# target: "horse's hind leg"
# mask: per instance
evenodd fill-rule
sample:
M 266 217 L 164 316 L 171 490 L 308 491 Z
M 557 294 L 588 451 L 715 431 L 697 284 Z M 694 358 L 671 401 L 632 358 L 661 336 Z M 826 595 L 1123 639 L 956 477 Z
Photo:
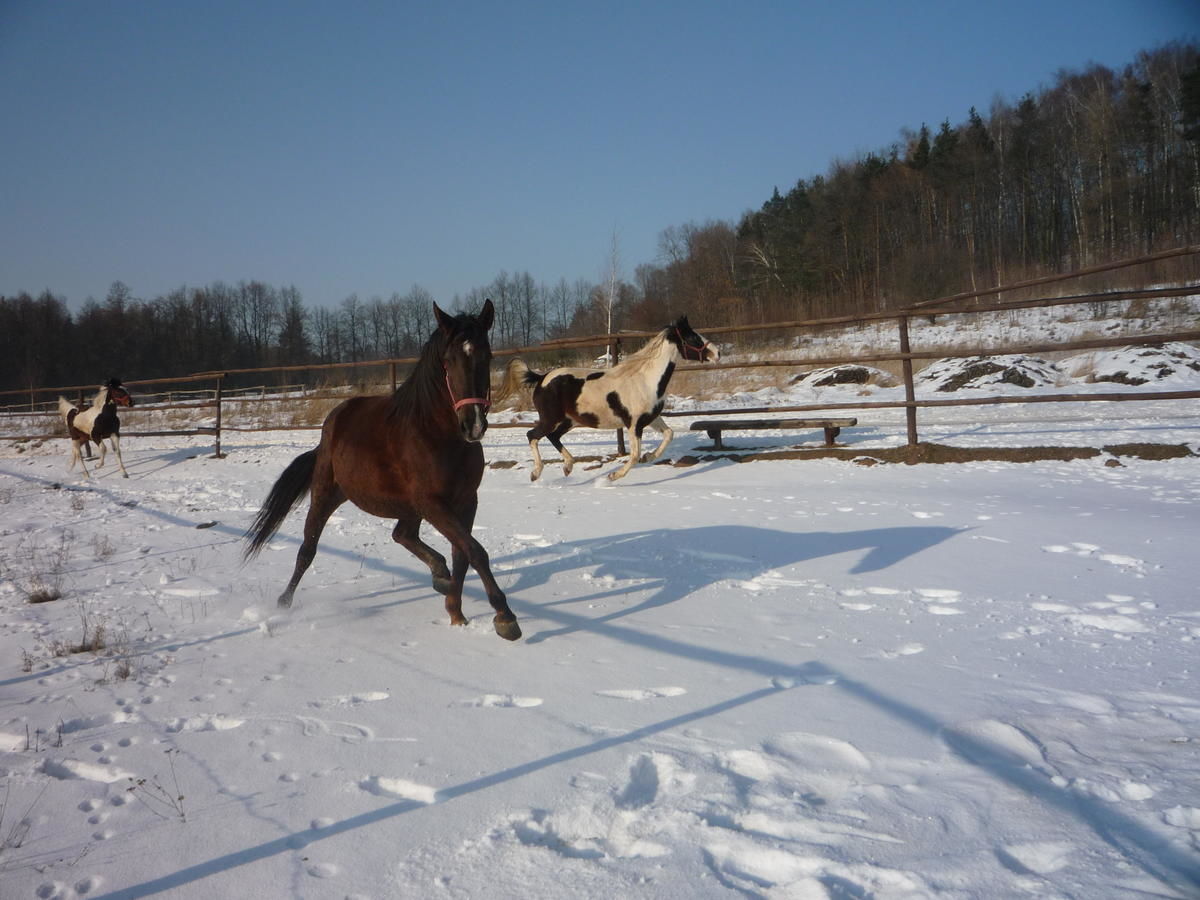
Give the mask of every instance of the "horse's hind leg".
M 72 459 L 69 471 L 74 469 L 75 462 L 78 461 L 82 469 L 84 477 L 90 479 L 90 474 L 88 471 L 81 452 L 81 442 L 72 441 Z
M 564 446 L 561 440 L 562 436 L 569 431 L 570 431 L 574 424 L 571 420 L 567 419 L 547 435 L 548 439 L 559 452 L 563 460 L 563 464 L 564 476 L 569 476 L 572 470 L 575 461 L 573 456 Z
M 537 481 L 543 469 L 543 462 L 538 445 L 540 439 L 546 436 L 551 430 L 547 425 L 544 419 L 539 418 L 539 422 L 527 432 L 527 437 L 533 456 L 533 469 L 530 475 L 530 481 Z
M 398 520 L 392 534 L 393 540 L 402 546 L 427 565 L 431 572 L 433 589 L 444 595 L 451 594 L 453 581 L 444 556 L 423 542 L 419 537 L 420 517 L 414 513 Z M 459 612 L 460 621 L 455 622 L 452 612 L 452 624 L 466 624 Z
M 292 605 L 294 592 L 300 580 L 314 559 L 319 539 L 329 517 L 346 499 L 338 485 L 333 481 L 331 468 L 327 462 L 323 468 L 319 462 L 312 481 L 310 506 L 306 517 L 303 541 L 298 552 L 292 577 L 277 602 L 278 607 L 286 608 Z

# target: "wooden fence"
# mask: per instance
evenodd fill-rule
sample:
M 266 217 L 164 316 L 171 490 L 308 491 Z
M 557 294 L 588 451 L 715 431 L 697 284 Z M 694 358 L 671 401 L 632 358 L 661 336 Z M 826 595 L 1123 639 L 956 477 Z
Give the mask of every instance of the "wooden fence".
M 918 409 L 938 407 L 1024 403 L 1082 402 L 1127 402 L 1200 398 L 1197 390 L 1048 394 L 960 399 L 916 399 L 913 361 L 1023 354 L 1200 341 L 1200 322 L 1192 321 L 1179 329 L 1150 334 L 1006 345 L 913 350 L 912 322 L 933 324 L 939 316 L 967 316 L 1079 304 L 1107 304 L 1123 301 L 1150 302 L 1200 294 L 1200 284 L 983 303 L 979 299 L 1060 282 L 1180 256 L 1200 254 L 1200 244 L 1142 257 L 922 302 L 902 309 L 867 314 L 703 329 L 706 336 L 761 332 L 806 332 L 838 326 L 895 323 L 896 348 L 852 356 L 805 357 L 679 366 L 676 371 L 710 372 L 737 369 L 781 367 L 800 369 L 848 364 L 899 362 L 902 368 L 904 401 L 852 401 L 771 407 L 704 410 L 706 416 L 758 413 L 786 413 L 854 409 L 905 409 L 908 445 L 918 444 Z M 126 431 L 127 436 L 214 436 L 215 456 L 220 457 L 222 432 L 318 429 L 320 424 L 235 426 L 224 423 L 223 408 L 231 404 L 296 402 L 296 392 L 256 387 L 259 397 L 248 397 L 244 389 L 236 395 L 226 394 L 223 383 L 230 375 L 296 373 L 338 369 L 360 371 L 386 369 L 386 382 L 394 389 L 404 371 L 417 362 L 416 357 L 351 363 L 249 368 L 125 382 L 128 387 L 144 388 L 167 384 L 206 384 L 195 401 L 176 402 L 172 391 L 166 402 L 138 405 L 155 410 L 212 410 L 212 424 L 177 430 Z M 0 392 L 0 396 L 29 396 L 29 403 L 0 407 L 0 418 L 48 416 L 55 419 L 50 432 L 0 436 L 10 441 L 44 439 L 64 433 L 55 411 L 40 411 L 37 396 L 94 392 L 95 385 Z M 534 353 L 577 353 L 592 347 L 615 346 L 618 354 L 627 341 L 651 337 L 657 332 L 626 332 L 547 341 L 534 346 L 494 351 L 497 358 Z M 344 399 L 347 393 L 302 392 L 306 401 Z M 533 422 L 493 423 L 492 427 L 529 427 Z M 663 416 L 695 415 L 694 411 L 664 411 Z

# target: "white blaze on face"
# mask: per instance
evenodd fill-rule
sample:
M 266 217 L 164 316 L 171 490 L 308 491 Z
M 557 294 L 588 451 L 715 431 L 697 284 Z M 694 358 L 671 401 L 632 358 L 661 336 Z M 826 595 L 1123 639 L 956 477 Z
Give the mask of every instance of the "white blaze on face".
M 465 355 L 469 357 L 473 354 L 474 347 L 471 341 L 468 340 L 463 342 L 462 348 Z

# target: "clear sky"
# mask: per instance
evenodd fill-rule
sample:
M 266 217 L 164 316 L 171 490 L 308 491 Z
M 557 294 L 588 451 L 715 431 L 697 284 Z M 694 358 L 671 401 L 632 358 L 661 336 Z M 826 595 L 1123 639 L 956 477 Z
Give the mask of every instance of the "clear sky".
M 279 287 L 294 283 L 309 306 L 404 293 L 418 283 L 443 304 L 505 272 L 529 271 L 537 282 L 602 280 L 616 233 L 622 275 L 657 259 L 659 233 L 669 226 L 735 219 L 801 179 L 825 173 L 833 160 L 888 147 L 905 128 L 963 122 L 973 104 L 985 115 L 996 96 L 1011 101 L 1052 81 L 1055 72 L 1097 62 L 1119 69 L 1141 50 L 1200 36 L 1200 2 L 1192 0 L 1009 0 L 1003 3 L 706 0 L 570 2 L 274 2 L 270 0 L 0 0 L 0 295 L 51 290 L 77 308 L 89 295 L 102 300 L 115 279 L 146 300 L 181 286 L 258 279 Z

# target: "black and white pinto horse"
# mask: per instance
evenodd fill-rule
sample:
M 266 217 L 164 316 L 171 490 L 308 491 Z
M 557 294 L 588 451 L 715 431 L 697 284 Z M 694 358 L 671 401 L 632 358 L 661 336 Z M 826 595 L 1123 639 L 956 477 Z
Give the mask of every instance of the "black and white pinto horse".
M 666 392 L 678 360 L 717 361 L 721 356 L 717 347 L 692 329 L 683 315 L 631 356 L 610 369 L 558 368 L 540 376 L 518 358 L 510 362 L 501 394 L 506 396 L 518 387 L 533 387 L 533 403 L 539 415 L 539 423 L 526 434 L 535 460 L 530 480 L 537 480 L 544 466 L 537 443 L 545 436 L 562 455 L 565 476 L 571 473 L 575 459 L 562 443 L 562 436 L 577 424 L 590 428 L 627 429 L 632 437 L 629 457 L 622 467 L 608 474 L 610 480 L 620 479 L 640 460 L 642 434 L 648 425 L 662 434 L 662 440 L 646 461 L 658 459 L 672 441 L 674 432 L 661 417 Z
M 103 467 L 106 455 L 105 439 L 109 441 L 116 454 L 121 473 L 128 479 L 121 454 L 119 439 L 120 422 L 117 413 L 117 406 L 133 407 L 133 398 L 117 378 L 112 378 L 100 388 L 90 407 L 82 411 L 60 395 L 58 406 L 69 433 L 72 444 L 72 460 L 69 469 L 73 469 L 77 460 L 81 464 L 85 478 L 90 478 L 81 450 L 82 446 L 89 441 L 94 441 L 99 449 L 100 460 L 97 466 Z

